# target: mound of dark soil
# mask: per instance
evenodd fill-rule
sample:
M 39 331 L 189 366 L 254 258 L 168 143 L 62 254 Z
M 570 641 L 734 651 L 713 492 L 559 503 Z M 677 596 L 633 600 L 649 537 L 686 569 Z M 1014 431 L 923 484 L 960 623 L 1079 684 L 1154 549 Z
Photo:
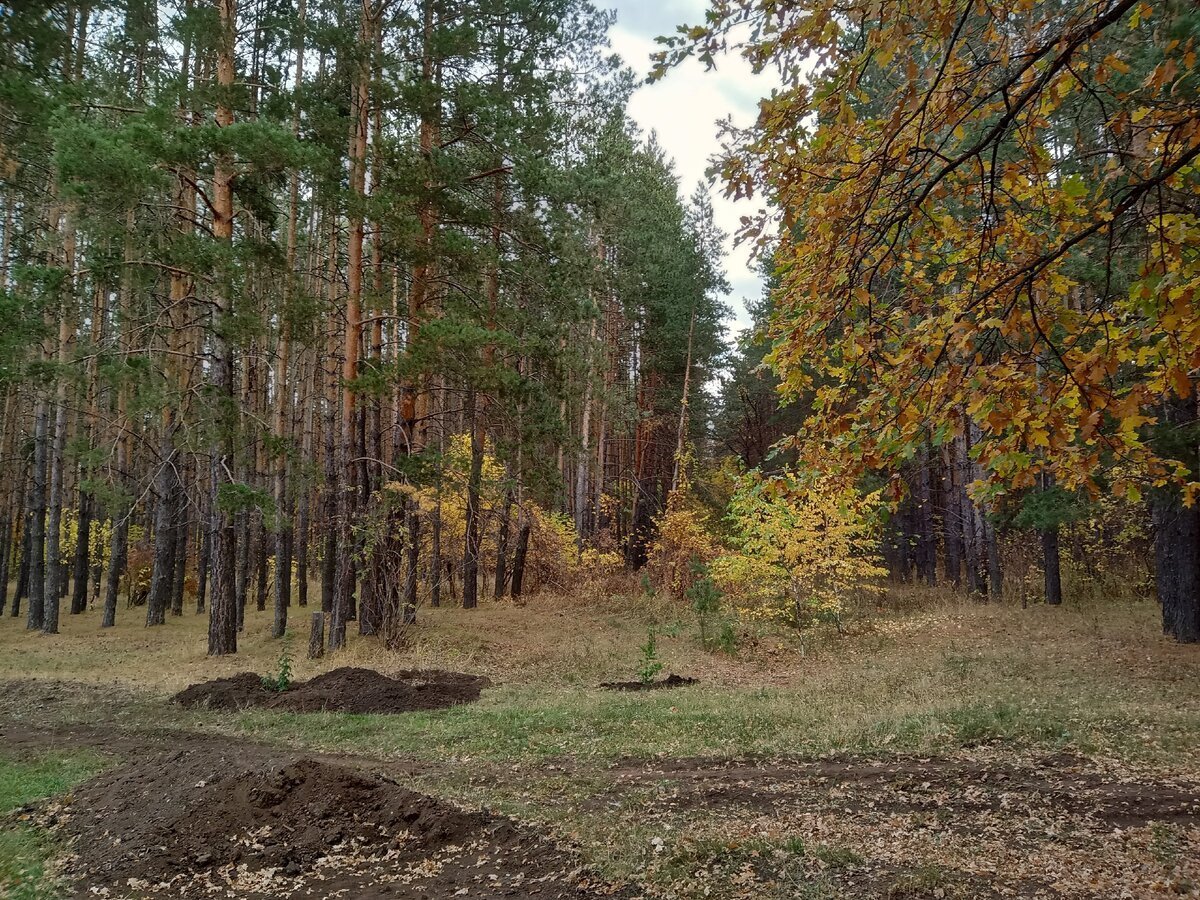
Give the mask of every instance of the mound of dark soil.
M 207 707 L 212 709 L 229 710 L 243 709 L 252 706 L 264 705 L 277 695 L 265 687 L 260 676 L 253 673 L 245 672 L 227 678 L 217 679 L 192 685 L 175 695 L 173 701 L 185 707 Z
M 110 896 L 146 897 L 335 898 L 527 897 L 542 900 L 574 900 L 615 894 L 581 868 L 577 856 L 507 818 L 466 810 L 410 790 L 383 776 L 308 757 L 282 762 L 265 756 L 230 772 L 231 758 L 207 750 L 164 755 L 102 775 L 75 791 L 59 820 L 74 839 L 68 873 L 75 878 L 77 897 L 90 897 L 108 887 Z
M 285 692 L 274 692 L 264 687 L 260 677 L 250 672 L 190 686 L 175 696 L 174 701 L 186 707 L 200 706 L 215 709 L 243 709 L 249 707 L 262 707 L 297 712 L 397 713 L 422 710 L 433 710 L 477 701 L 483 688 L 492 684 L 486 677 L 438 670 L 420 670 L 402 671 L 392 678 L 370 669 L 343 667 L 293 685 Z
M 618 682 L 607 682 L 600 685 L 603 689 L 619 691 L 643 691 L 673 688 L 691 685 L 698 683 L 698 679 L 680 676 L 671 672 L 666 678 L 660 680 L 647 682 L 636 681 Z

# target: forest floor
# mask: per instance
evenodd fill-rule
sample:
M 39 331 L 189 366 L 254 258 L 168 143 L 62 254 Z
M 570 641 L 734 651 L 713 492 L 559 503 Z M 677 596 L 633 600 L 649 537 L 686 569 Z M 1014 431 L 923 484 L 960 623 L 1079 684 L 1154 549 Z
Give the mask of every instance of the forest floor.
M 333 659 L 294 662 L 298 679 L 352 664 L 391 673 L 429 667 L 488 676 L 494 684 L 473 704 L 395 715 L 182 709 L 168 698 L 191 683 L 246 671 L 273 674 L 280 647 L 268 637 L 269 614 L 250 611 L 237 659 L 204 657 L 204 618 L 188 614 L 154 630 L 142 627 L 140 610 L 122 610 L 118 628 L 101 632 L 95 613 L 65 617 L 60 636 L 27 634 L 21 620 L 0 619 L 0 807 L 12 826 L 0 834 L 0 896 L 48 897 L 57 878 L 81 896 L 393 897 L 916 898 L 1200 896 L 1200 651 L 1161 638 L 1154 603 L 1086 603 L 1059 608 L 982 605 L 908 591 L 889 609 L 855 620 L 847 635 L 825 630 L 798 636 L 766 629 L 744 637 L 736 656 L 703 651 L 689 613 L 663 602 L 591 597 L 539 598 L 522 607 L 426 610 L 407 652 L 391 656 L 359 637 Z M 696 685 L 635 695 L 598 690 L 599 682 L 632 677 L 651 624 L 667 670 L 700 679 Z

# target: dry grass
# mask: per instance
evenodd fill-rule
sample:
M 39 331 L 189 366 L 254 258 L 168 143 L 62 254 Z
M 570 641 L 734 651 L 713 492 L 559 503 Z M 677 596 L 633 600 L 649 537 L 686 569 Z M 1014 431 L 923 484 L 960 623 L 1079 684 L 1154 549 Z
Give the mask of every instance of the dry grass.
M 262 713 L 219 719 L 223 726 L 289 742 L 370 753 L 538 758 L 559 754 L 612 757 L 628 754 L 774 753 L 888 749 L 930 750 L 994 740 L 1167 760 L 1177 767 L 1200 769 L 1200 702 L 1193 687 L 1200 678 L 1200 651 L 1162 639 L 1153 602 L 1022 607 L 961 601 L 946 593 L 905 590 L 890 597 L 887 608 L 857 619 L 843 636 L 831 628 L 798 635 L 767 629 L 744 633 L 737 656 L 703 651 L 689 611 L 664 601 L 588 595 L 536 598 L 523 607 L 489 603 L 474 611 L 451 608 L 425 610 L 407 651 L 388 654 L 375 639 L 352 635 L 347 650 L 314 664 L 303 658 L 307 635 L 301 630 L 292 643 L 297 679 L 340 665 L 363 665 L 386 672 L 406 668 L 444 668 L 485 673 L 501 684 L 477 704 L 439 713 L 397 717 L 291 716 Z M 0 679 L 28 677 L 123 685 L 147 696 L 161 696 L 197 681 L 247 670 L 268 674 L 275 666 L 281 645 L 269 637 L 270 613 L 249 610 L 238 656 L 216 660 L 205 657 L 205 618 L 189 614 L 156 629 L 144 628 L 139 610 L 122 610 L 117 628 L 100 631 L 97 612 L 65 618 L 59 636 L 26 633 L 20 620 L 0 620 Z M 666 669 L 700 677 L 697 688 L 629 698 L 594 689 L 599 680 L 632 677 L 650 624 L 655 624 Z M 306 629 L 307 616 L 297 609 L 293 619 Z
M 420 610 L 420 627 L 413 632 L 409 647 L 399 654 L 386 651 L 378 639 L 359 636 L 354 622 L 349 625 L 347 649 L 314 662 L 305 658 L 311 609 L 293 608 L 288 643 L 296 678 L 303 679 L 338 666 L 365 666 L 385 672 L 416 668 L 441 668 L 479 672 L 504 682 L 557 681 L 588 683 L 603 677 L 628 677 L 647 628 L 646 610 L 630 618 L 628 609 L 541 596 L 524 606 L 486 602 L 473 612 L 453 607 Z M 0 680 L 24 678 L 56 679 L 137 687 L 159 694 L 172 693 L 192 683 L 245 671 L 269 672 L 275 667 L 283 645 L 271 638 L 272 612 L 248 608 L 237 655 L 215 659 L 206 655 L 207 617 L 188 611 L 153 629 L 144 626 L 144 609 L 119 609 L 116 627 L 100 629 L 100 610 L 62 616 L 59 635 L 46 635 L 25 630 L 25 618 L 0 617 Z M 679 653 L 680 666 L 694 653 Z
M 863 846 L 836 839 L 801 806 L 794 822 L 781 814 L 707 807 L 671 812 L 652 786 L 613 796 L 612 761 L 666 757 L 867 754 L 874 760 L 912 752 L 951 760 L 1017 761 L 1060 749 L 1083 751 L 1101 772 L 1200 776 L 1200 648 L 1178 646 L 1161 637 L 1155 603 L 1087 600 L 1056 608 L 968 602 L 941 591 L 898 589 L 884 607 L 855 617 L 842 635 L 827 627 L 800 635 L 766 628 L 744 631 L 736 657 L 702 650 L 690 611 L 665 599 L 621 597 L 583 587 L 571 597 L 538 597 L 521 607 L 485 603 L 479 610 L 426 609 L 405 653 L 387 654 L 376 640 L 351 635 L 348 649 L 315 665 L 303 659 L 308 616 L 294 609 L 296 678 L 344 664 L 387 670 L 437 667 L 484 673 L 500 683 L 477 703 L 440 711 L 390 716 L 187 711 L 161 699 L 189 683 L 245 670 L 270 672 L 281 647 L 269 637 L 270 613 L 250 610 L 237 657 L 211 660 L 204 655 L 207 619 L 190 614 L 147 630 L 139 610 L 121 610 L 118 628 L 101 631 L 97 613 L 65 618 L 59 636 L 29 634 L 20 620 L 0 619 L 0 679 L 55 679 L 80 683 L 1 693 L 3 718 L 16 725 L 101 722 L 118 731 L 166 728 L 225 732 L 294 746 L 389 759 L 419 760 L 418 788 L 537 821 L 581 843 L 588 859 L 612 876 L 644 878 L 664 889 L 656 897 L 691 897 L 700 878 L 713 897 L 855 897 L 832 890 L 832 860 L 868 857 L 924 828 L 906 820 L 883 842 L 878 821 L 862 827 Z M 632 696 L 596 689 L 600 680 L 632 677 L 649 626 L 654 625 L 667 669 L 700 677 L 701 685 Z M 775 894 L 740 880 L 748 860 L 782 858 L 806 879 Z M 940 849 L 889 875 L 906 885 L 922 863 L 944 862 Z

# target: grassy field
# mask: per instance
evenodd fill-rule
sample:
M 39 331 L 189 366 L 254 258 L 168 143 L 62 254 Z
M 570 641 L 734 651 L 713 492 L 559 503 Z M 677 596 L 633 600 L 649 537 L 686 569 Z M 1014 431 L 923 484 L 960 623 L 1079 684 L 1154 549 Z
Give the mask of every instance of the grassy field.
M 1200 651 L 1162 639 L 1153 602 L 1020 607 L 962 601 L 936 592 L 907 591 L 838 634 L 832 629 L 797 635 L 768 629 L 744 633 L 736 655 L 703 651 L 690 613 L 666 602 L 597 596 L 539 598 L 522 607 L 488 604 L 477 610 L 426 610 L 406 652 L 387 655 L 373 639 L 353 637 L 347 650 L 314 664 L 303 658 L 307 635 L 298 631 L 290 643 L 298 679 L 336 666 L 359 665 L 381 670 L 440 668 L 486 674 L 497 683 L 477 703 L 436 712 L 383 715 L 184 711 L 163 700 L 193 682 L 241 671 L 272 672 L 281 646 L 269 637 L 269 612 L 249 611 L 238 657 L 213 660 L 204 656 L 206 619 L 189 614 L 147 630 L 138 610 L 122 610 L 117 628 L 101 632 L 96 613 L 64 617 L 61 635 L 27 634 L 21 620 L 0 619 L 0 680 L 59 681 L 49 706 L 36 691 L 8 690 L 4 700 L 5 721 L 24 725 L 104 722 L 123 730 L 182 729 L 409 764 L 416 786 L 474 806 L 485 805 L 546 827 L 582 846 L 588 860 L 613 878 L 635 878 L 661 897 L 976 896 L 978 873 L 967 849 L 957 859 L 952 842 L 909 850 L 917 862 L 889 861 L 877 842 L 879 825 L 789 816 L 757 803 L 717 816 L 697 806 L 663 807 L 663 784 L 677 777 L 644 775 L 667 760 L 701 767 L 734 760 L 937 759 L 954 769 L 951 786 L 972 766 L 1017 766 L 1022 773 L 1061 753 L 1086 759 L 1085 771 L 1119 773 L 1133 782 L 1157 777 L 1196 778 L 1200 773 Z M 599 690 L 601 680 L 632 678 L 651 625 L 667 670 L 701 679 L 694 687 L 632 695 Z M 1185 824 L 1114 855 L 1128 869 L 1154 843 L 1187 849 L 1200 839 L 1200 831 Z M 769 858 L 775 892 L 738 893 L 740 881 Z M 1182 850 L 1161 876 L 1189 896 L 1193 878 Z M 844 893 L 871 873 L 874 893 Z M 1072 869 L 1067 858 L 1037 863 Z
M 586 756 L 815 753 L 883 749 L 925 751 L 996 740 L 1162 761 L 1192 768 L 1200 742 L 1200 653 L 1160 637 L 1155 604 L 1015 608 L 908 594 L 905 612 L 883 611 L 858 621 L 848 636 L 827 630 L 798 636 L 776 631 L 747 632 L 736 655 L 702 651 L 689 613 L 662 602 L 541 598 L 524 607 L 488 604 L 477 610 L 427 610 L 407 652 L 389 655 L 375 639 L 352 635 L 347 650 L 314 663 L 304 658 L 307 634 L 295 633 L 288 643 L 297 679 L 346 664 L 385 671 L 416 668 L 441 668 L 486 674 L 499 684 L 478 703 L 443 712 L 401 716 L 331 716 L 249 713 L 220 719 L 221 727 L 322 747 L 423 755 L 470 754 L 498 760 L 562 755 Z M 29 634 L 20 619 L 0 618 L 0 679 L 51 679 L 118 686 L 150 701 L 192 683 L 241 671 L 271 673 L 283 646 L 269 637 L 269 612 L 249 611 L 237 656 L 215 659 L 205 656 L 205 617 L 187 614 L 153 630 L 141 624 L 139 610 L 124 610 L 116 629 L 100 630 L 96 612 L 64 617 L 61 635 Z M 653 624 L 666 670 L 700 678 L 694 687 L 636 697 L 595 689 L 602 680 L 634 678 L 647 630 Z

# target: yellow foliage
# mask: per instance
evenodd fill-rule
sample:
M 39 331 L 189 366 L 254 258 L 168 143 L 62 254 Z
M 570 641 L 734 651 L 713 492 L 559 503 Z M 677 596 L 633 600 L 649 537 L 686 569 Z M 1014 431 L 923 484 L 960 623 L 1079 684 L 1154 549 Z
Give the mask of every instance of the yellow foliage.
M 728 509 L 738 545 L 737 551 L 717 558 L 709 569 L 714 580 L 744 616 L 803 626 L 815 619 L 830 618 L 839 622 L 847 600 L 856 595 L 881 593 L 879 579 L 886 575 L 879 554 L 877 535 L 881 505 L 877 492 L 864 496 L 828 476 L 788 473 L 768 478 L 755 471 L 743 475 Z
M 652 578 L 657 586 L 681 597 L 698 577 L 697 567 L 708 563 L 718 556 L 721 548 L 713 535 L 709 517 L 696 501 L 686 474 L 688 458 L 680 462 L 681 476 L 679 486 L 668 498 L 667 508 L 658 521 L 658 536 L 650 552 L 648 566 Z
M 102 570 L 107 567 L 111 550 L 112 524 L 110 519 L 97 520 L 92 519 L 89 536 L 90 566 L 100 566 Z M 73 558 L 78 545 L 79 533 L 79 524 L 75 509 L 63 509 L 60 524 L 60 551 L 63 559 L 69 560 Z M 142 530 L 135 526 L 139 537 Z M 131 528 L 131 541 L 133 537 Z
M 578 572 L 578 549 L 577 532 L 571 519 L 564 514 L 545 511 L 535 504 L 530 504 L 529 511 L 531 530 L 526 562 L 525 578 L 530 592 L 546 587 L 564 588 Z

